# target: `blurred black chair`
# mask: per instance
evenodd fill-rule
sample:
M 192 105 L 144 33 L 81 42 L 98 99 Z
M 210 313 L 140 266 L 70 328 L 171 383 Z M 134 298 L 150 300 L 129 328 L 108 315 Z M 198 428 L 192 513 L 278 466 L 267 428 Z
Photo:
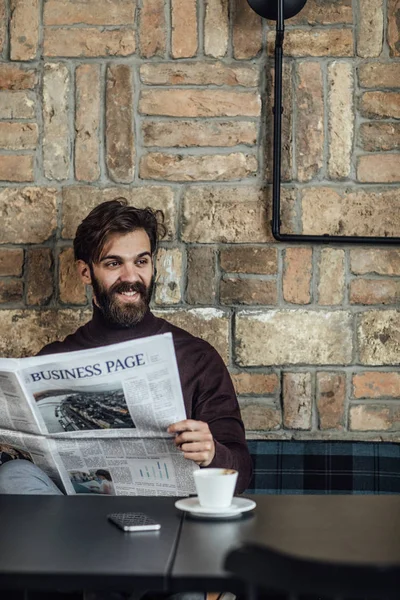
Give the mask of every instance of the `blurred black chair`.
M 316 598 L 326 598 L 343 597 L 355 599 L 366 598 L 366 599 L 391 600 L 400 598 L 400 562 L 397 557 L 392 561 L 380 561 L 375 564 L 366 561 L 344 562 L 334 562 L 285 553 L 267 546 L 248 543 L 228 553 L 225 562 L 225 568 L 247 584 L 247 598 L 253 600 L 265 596 L 265 592 L 271 590 L 293 596 L 304 596 Z

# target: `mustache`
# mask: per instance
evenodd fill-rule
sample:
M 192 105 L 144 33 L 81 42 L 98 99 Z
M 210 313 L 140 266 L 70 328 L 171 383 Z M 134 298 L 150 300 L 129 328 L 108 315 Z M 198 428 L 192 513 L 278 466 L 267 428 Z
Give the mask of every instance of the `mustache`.
M 130 282 L 120 282 L 113 285 L 110 289 L 111 294 L 117 293 L 130 292 L 135 292 L 139 293 L 144 298 L 146 294 L 146 287 L 143 283 L 138 281 L 139 282 L 128 283 Z

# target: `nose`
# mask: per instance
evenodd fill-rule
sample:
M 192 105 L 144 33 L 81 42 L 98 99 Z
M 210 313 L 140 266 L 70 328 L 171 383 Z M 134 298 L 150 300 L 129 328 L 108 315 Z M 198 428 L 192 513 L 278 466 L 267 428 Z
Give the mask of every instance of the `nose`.
M 138 269 L 134 263 L 124 263 L 124 264 L 120 272 L 120 277 L 121 281 L 123 281 L 132 282 L 132 283 L 140 280 L 140 274 Z

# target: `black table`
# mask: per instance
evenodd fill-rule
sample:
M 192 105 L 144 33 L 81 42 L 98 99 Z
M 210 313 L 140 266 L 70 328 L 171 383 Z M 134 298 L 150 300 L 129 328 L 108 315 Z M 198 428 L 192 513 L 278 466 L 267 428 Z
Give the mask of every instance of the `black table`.
M 397 581 L 400 589 L 400 496 L 258 496 L 253 497 L 258 504 L 253 514 L 249 514 L 238 521 L 212 521 L 204 522 L 188 518 L 184 522 L 171 575 L 172 588 L 177 591 L 188 589 L 210 589 L 221 591 L 243 592 L 245 588 L 242 580 L 224 568 L 225 558 L 231 550 L 245 544 L 267 548 L 269 553 L 259 565 L 260 573 L 273 589 L 297 592 L 301 576 L 308 586 L 299 591 L 318 594 L 331 592 L 332 588 L 320 590 L 322 567 L 339 566 L 335 583 L 337 593 L 360 596 L 374 586 L 377 591 L 387 591 Z M 303 578 L 305 562 L 309 568 Z
M 0 501 L 0 589 L 58 590 L 109 589 L 130 591 L 151 589 L 155 591 L 165 591 L 175 551 L 182 517 L 174 506 L 175 498 L 75 496 L 16 496 L 2 495 Z M 107 521 L 106 515 L 113 512 L 143 511 L 162 524 L 160 531 L 129 534 L 121 531 Z

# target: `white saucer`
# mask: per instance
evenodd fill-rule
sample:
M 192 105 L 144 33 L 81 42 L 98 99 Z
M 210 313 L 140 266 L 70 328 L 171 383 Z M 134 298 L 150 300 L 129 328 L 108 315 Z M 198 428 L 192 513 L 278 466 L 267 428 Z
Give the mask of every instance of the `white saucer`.
M 182 499 L 175 502 L 175 506 L 180 510 L 188 512 L 195 516 L 201 516 L 207 518 L 227 518 L 240 515 L 241 513 L 249 511 L 255 508 L 256 504 L 254 501 L 246 498 L 234 497 L 230 506 L 221 508 L 209 508 L 201 506 L 198 500 L 198 497 L 191 497 Z

